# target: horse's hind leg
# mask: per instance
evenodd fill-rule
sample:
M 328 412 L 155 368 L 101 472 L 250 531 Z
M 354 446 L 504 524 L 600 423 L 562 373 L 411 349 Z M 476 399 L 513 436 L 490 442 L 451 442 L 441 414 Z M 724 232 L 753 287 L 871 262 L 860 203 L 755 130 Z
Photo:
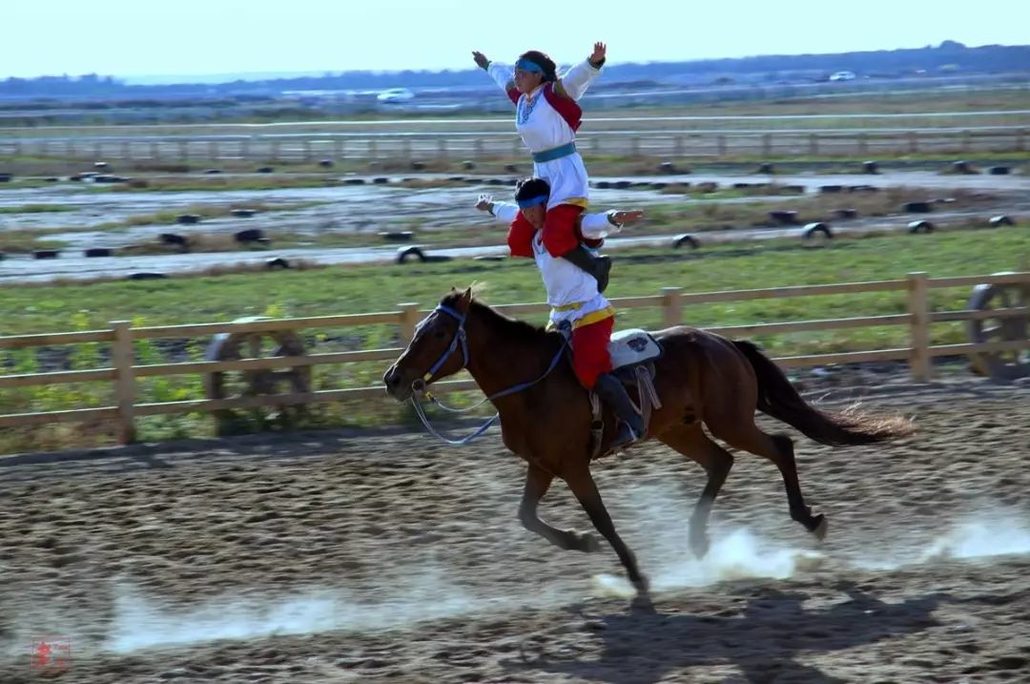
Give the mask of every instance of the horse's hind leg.
M 775 464 L 780 471 L 785 486 L 791 518 L 800 523 L 809 531 L 820 539 L 825 537 L 827 525 L 824 514 L 813 515 L 802 494 L 798 476 L 793 442 L 786 434 L 768 435 L 752 423 L 747 427 L 736 426 L 719 432 L 715 427 L 709 425 L 715 435 L 733 446 L 767 458 Z
M 648 594 L 649 584 L 647 578 L 640 573 L 635 556 L 622 540 L 615 530 L 614 524 L 604 504 L 587 464 L 583 463 L 581 467 L 577 467 L 575 471 L 566 473 L 564 478 L 575 496 L 587 513 L 597 531 L 605 537 L 617 554 L 629 577 L 640 595 Z
M 563 549 L 590 552 L 599 550 L 599 544 L 592 535 L 557 529 L 542 521 L 537 515 L 538 504 L 548 490 L 553 480 L 553 475 L 530 463 L 523 495 L 518 512 L 519 520 L 526 529 L 542 536 L 556 546 Z
M 734 461 L 733 456 L 706 435 L 700 423 L 693 423 L 662 434 L 658 438 L 669 447 L 690 458 L 704 468 L 708 476 L 707 482 L 690 518 L 689 535 L 691 549 L 698 558 L 704 558 L 709 548 L 707 525 L 714 502 L 729 473 Z

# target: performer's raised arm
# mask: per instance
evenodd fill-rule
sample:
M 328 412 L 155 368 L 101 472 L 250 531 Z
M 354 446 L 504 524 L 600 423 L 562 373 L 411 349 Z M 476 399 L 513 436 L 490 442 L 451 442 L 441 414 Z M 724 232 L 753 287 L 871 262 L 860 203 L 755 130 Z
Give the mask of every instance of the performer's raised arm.
M 574 100 L 579 100 L 583 95 L 592 81 L 598 76 L 606 58 L 606 44 L 601 42 L 595 42 L 593 51 L 588 59 L 572 67 L 561 76 L 557 83 L 556 92 Z
M 582 214 L 581 223 L 581 233 L 584 238 L 592 240 L 598 240 L 621 232 L 624 225 L 634 223 L 642 219 L 644 215 L 643 210 L 619 210 L 613 209 L 606 212 L 590 213 Z

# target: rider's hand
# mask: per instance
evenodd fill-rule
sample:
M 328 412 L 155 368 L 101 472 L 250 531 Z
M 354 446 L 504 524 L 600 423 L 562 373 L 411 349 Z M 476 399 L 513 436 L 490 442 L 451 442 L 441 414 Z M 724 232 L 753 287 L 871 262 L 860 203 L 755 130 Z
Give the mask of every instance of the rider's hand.
M 621 226 L 637 222 L 644 218 L 644 212 L 641 210 L 615 210 L 609 212 L 609 221 L 617 225 Z
M 599 69 L 603 64 L 606 58 L 606 44 L 602 42 L 595 42 L 592 53 L 588 59 L 591 65 Z
M 486 194 L 480 194 L 474 207 L 478 210 L 492 212 L 493 204 L 494 204 L 492 195 Z
M 475 62 L 478 67 L 486 70 L 488 67 L 490 62 L 484 54 L 478 51 L 473 51 L 472 54 Z

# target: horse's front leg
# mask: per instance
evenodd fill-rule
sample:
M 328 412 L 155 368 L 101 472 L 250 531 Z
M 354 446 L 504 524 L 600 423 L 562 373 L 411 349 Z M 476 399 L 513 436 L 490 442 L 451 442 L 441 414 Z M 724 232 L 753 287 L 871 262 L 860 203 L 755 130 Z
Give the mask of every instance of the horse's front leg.
M 542 521 L 537 514 L 538 504 L 551 485 L 554 475 L 530 463 L 523 495 L 518 512 L 519 519 L 525 528 L 542 536 L 556 546 L 563 549 L 590 552 L 598 551 L 600 547 L 598 541 L 593 535 L 581 533 L 571 530 L 559 530 Z
M 584 462 L 571 473 L 566 473 L 565 479 L 570 488 L 590 518 L 594 526 L 608 541 L 617 554 L 625 569 L 630 580 L 634 585 L 640 595 L 647 595 L 649 588 L 649 581 L 639 570 L 635 556 L 616 532 L 613 522 L 605 506 L 590 472 L 588 464 Z

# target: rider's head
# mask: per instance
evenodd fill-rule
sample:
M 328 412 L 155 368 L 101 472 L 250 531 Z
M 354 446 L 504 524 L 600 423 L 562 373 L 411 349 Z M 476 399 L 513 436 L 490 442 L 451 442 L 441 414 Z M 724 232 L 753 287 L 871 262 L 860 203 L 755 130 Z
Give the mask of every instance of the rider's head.
M 515 65 L 514 80 L 517 90 L 523 93 L 531 92 L 542 83 L 557 80 L 556 65 L 554 61 L 544 53 L 536 50 L 531 50 L 521 54 Z
M 533 227 L 539 230 L 543 228 L 550 190 L 549 184 L 543 178 L 527 178 L 519 181 L 516 186 L 515 199 L 521 210 L 523 215 Z

